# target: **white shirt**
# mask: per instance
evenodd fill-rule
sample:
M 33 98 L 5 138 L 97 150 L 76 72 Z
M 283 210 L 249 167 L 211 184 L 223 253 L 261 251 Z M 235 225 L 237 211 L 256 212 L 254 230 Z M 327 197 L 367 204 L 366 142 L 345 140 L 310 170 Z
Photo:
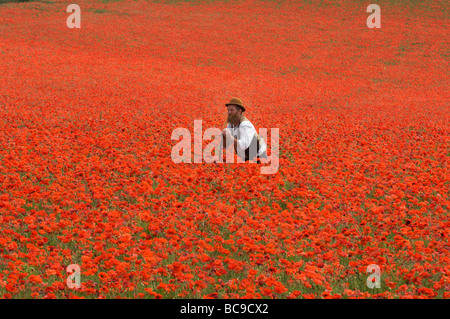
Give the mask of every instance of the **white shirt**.
M 241 149 L 245 150 L 249 147 L 252 140 L 257 132 L 253 125 L 250 121 L 243 121 L 243 122 L 235 126 L 229 123 L 226 128 L 231 129 L 231 133 L 237 140 Z M 267 147 L 265 142 L 262 138 L 260 141 L 258 156 L 262 155 L 266 150 Z

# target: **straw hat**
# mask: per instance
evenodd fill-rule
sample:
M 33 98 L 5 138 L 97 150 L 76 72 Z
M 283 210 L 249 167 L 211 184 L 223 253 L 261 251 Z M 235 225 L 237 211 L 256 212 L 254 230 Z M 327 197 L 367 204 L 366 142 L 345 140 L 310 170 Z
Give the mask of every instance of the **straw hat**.
M 232 98 L 229 103 L 225 104 L 226 106 L 231 105 L 235 105 L 239 106 L 242 110 L 242 112 L 245 112 L 245 107 L 244 107 L 241 99 L 237 98 Z

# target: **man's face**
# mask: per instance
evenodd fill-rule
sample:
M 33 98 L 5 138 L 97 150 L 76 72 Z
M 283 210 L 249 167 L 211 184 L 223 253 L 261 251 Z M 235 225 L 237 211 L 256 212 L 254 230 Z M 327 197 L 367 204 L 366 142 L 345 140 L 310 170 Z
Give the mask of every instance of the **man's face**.
M 241 117 L 242 111 L 238 106 L 234 105 L 229 105 L 227 106 L 228 112 L 228 116 L 227 120 L 229 124 L 230 123 L 234 125 L 237 125 L 239 122 Z

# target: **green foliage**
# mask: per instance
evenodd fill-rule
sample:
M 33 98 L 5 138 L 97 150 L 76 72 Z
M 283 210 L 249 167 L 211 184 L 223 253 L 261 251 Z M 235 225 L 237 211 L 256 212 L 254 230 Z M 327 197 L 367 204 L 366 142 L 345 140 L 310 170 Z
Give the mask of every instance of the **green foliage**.
M 30 2 L 30 0 L 0 0 L 0 4 L 8 3 L 13 2 L 21 2 L 19 3 L 24 2 Z

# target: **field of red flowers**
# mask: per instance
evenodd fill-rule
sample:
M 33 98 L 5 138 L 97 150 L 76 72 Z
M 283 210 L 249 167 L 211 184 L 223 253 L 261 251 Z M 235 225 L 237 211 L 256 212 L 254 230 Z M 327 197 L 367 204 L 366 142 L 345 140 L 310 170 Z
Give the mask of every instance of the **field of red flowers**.
M 381 28 L 369 29 L 366 24 L 368 2 L 360 1 L 114 1 L 76 1 L 81 9 L 81 29 L 67 28 L 67 1 L 46 1 L 0 4 L 0 296 L 4 298 L 450 298 L 450 236 L 449 159 L 450 153 L 448 5 L 445 1 L 381 1 Z M 226 127 L 226 101 L 239 96 L 247 107 L 246 117 L 258 128 L 279 128 L 279 168 L 276 174 L 261 175 L 259 164 L 172 163 L 172 131 L 179 126 L 193 131 L 194 120 L 203 120 L 203 131 L 210 127 Z M 68 265 L 80 265 L 80 289 L 67 287 Z M 380 268 L 381 288 L 369 288 L 367 267 L 373 263 Z

